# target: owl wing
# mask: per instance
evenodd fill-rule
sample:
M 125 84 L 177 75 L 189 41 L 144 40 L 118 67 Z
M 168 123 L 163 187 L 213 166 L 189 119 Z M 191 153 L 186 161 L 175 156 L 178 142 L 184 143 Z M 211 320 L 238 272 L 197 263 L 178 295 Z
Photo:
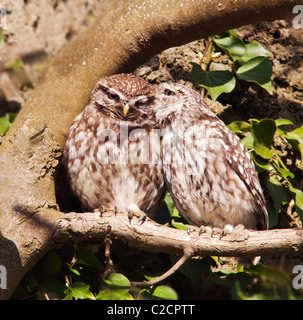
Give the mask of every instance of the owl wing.
M 267 229 L 268 223 L 268 216 L 267 211 L 265 206 L 265 202 L 262 190 L 256 170 L 252 159 L 247 149 L 244 144 L 241 140 L 235 133 L 228 129 L 222 121 L 218 119 L 216 126 L 217 130 L 223 134 L 223 138 L 225 148 L 222 148 L 223 152 L 222 156 L 225 158 L 226 165 L 230 167 L 237 175 L 244 184 L 249 192 L 253 197 L 255 201 L 255 209 L 257 230 L 263 230 Z

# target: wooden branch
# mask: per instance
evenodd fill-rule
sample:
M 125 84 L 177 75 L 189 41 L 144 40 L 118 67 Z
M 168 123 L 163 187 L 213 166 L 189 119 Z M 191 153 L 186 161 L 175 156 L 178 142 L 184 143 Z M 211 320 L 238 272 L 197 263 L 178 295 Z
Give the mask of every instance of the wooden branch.
M 152 251 L 182 255 L 187 251 L 193 256 L 263 256 L 277 254 L 303 254 L 303 229 L 278 229 L 263 231 L 257 231 L 244 229 L 243 226 L 237 226 L 232 233 L 225 236 L 219 241 L 219 234 L 215 234 L 212 238 L 208 233 L 204 233 L 199 236 L 199 232 L 198 228 L 193 227 L 189 235 L 185 230 L 181 230 L 169 227 L 165 225 L 160 225 L 149 219 L 142 225 L 138 218 L 134 217 L 130 224 L 126 213 L 119 213 L 116 215 L 112 212 L 104 212 L 101 218 L 99 212 L 78 214 L 74 213 L 65 214 L 58 220 L 53 238 L 54 243 L 90 241 L 96 241 L 105 238 L 108 233 L 108 226 L 112 227 L 110 235 L 111 239 L 120 239 L 130 246 L 147 251 Z

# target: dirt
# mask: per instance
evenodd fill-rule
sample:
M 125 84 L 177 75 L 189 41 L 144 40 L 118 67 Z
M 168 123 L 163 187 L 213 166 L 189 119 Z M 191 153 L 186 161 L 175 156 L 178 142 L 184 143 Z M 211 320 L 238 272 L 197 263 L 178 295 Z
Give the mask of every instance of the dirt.
M 6 22 L 6 27 L 3 31 L 3 44 L 0 50 L 0 117 L 4 115 L 9 111 L 14 112 L 18 111 L 26 98 L 26 93 L 33 88 L 44 70 L 49 59 L 58 53 L 67 42 L 71 40 L 99 15 L 105 12 L 109 6 L 109 1 L 75 0 L 70 1 L 66 0 L 2 0 L 0 6 L 6 8 L 7 13 Z M 13 61 L 18 57 L 22 59 L 24 67 L 17 72 L 5 68 L 6 64 Z
M 206 100 L 213 110 L 227 123 L 237 120 L 247 120 L 250 118 L 286 118 L 292 120 L 297 126 L 303 123 L 303 30 L 297 30 L 293 28 L 291 22 L 283 21 L 276 21 L 274 22 L 264 22 L 235 29 L 238 36 L 245 42 L 259 42 L 270 52 L 269 56 L 273 64 L 273 74 L 272 78 L 273 90 L 273 94 L 271 95 L 261 88 L 256 85 L 243 82 L 238 82 L 235 90 L 228 94 L 222 94 L 214 104 L 206 95 Z M 194 62 L 199 63 L 198 54 L 205 52 L 205 40 L 200 40 L 175 48 L 171 48 L 163 52 L 143 66 L 136 70 L 136 74 L 142 76 L 152 83 L 159 83 L 165 81 L 174 81 L 187 84 L 201 90 L 194 82 L 190 74 L 191 67 L 189 62 Z M 222 63 L 216 63 L 215 69 L 225 70 L 228 62 L 223 56 Z
M 7 10 L 7 27 L 3 35 L 4 43 L 0 55 L 0 116 L 4 115 L 9 111 L 16 112 L 21 107 L 28 91 L 34 87 L 44 69 L 49 58 L 57 54 L 66 43 L 71 40 L 99 15 L 107 11 L 109 1 L 75 0 L 71 1 L 49 0 L 17 0 L 13 1 L 5 0 L 2 4 Z M 250 118 L 286 118 L 292 120 L 298 127 L 303 121 L 303 31 L 292 28 L 292 22 L 281 21 L 265 22 L 243 27 L 236 30 L 238 36 L 246 42 L 259 42 L 269 51 L 273 66 L 273 94 L 271 95 L 256 85 L 238 81 L 235 91 L 221 95 L 215 103 L 206 96 L 206 100 L 214 111 L 227 123 L 237 120 L 246 120 Z M 133 72 L 155 84 L 166 81 L 175 81 L 187 84 L 201 90 L 194 82 L 190 74 L 191 67 L 190 62 L 199 62 L 198 55 L 204 52 L 206 40 L 202 39 L 179 47 L 171 48 L 161 53 Z M 16 73 L 10 70 L 5 70 L 4 65 L 19 56 L 24 64 L 24 69 Z M 223 58 L 220 62 L 213 63 L 216 69 L 226 69 L 229 60 Z

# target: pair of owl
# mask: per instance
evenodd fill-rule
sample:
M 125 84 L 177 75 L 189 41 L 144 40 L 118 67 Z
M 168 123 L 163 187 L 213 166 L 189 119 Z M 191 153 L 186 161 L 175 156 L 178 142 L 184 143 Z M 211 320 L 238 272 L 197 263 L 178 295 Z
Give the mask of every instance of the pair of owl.
M 223 230 L 221 235 L 231 231 L 235 225 L 242 224 L 249 229 L 267 229 L 268 217 L 261 188 L 253 162 L 248 151 L 240 139 L 212 112 L 198 93 L 189 87 L 174 83 L 163 83 L 156 87 L 141 78 L 131 74 L 117 74 L 99 80 L 92 93 L 88 104 L 81 114 L 77 116 L 71 126 L 64 150 L 68 175 L 72 189 L 81 201 L 85 209 L 110 208 L 123 212 L 142 212 L 152 218 L 164 198 L 167 187 L 178 210 L 189 223 L 199 227 L 218 228 Z M 145 155 L 145 159 L 157 159 L 161 161 L 119 161 L 126 150 L 129 157 Z M 157 128 L 161 130 L 161 136 L 151 133 Z

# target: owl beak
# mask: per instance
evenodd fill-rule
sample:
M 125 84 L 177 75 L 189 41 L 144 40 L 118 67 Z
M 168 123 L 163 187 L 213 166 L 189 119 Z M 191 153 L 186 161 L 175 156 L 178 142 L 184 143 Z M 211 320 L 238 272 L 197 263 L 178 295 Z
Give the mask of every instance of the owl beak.
M 123 113 L 124 117 L 126 117 L 130 109 L 130 107 L 128 103 L 125 103 L 123 106 Z

